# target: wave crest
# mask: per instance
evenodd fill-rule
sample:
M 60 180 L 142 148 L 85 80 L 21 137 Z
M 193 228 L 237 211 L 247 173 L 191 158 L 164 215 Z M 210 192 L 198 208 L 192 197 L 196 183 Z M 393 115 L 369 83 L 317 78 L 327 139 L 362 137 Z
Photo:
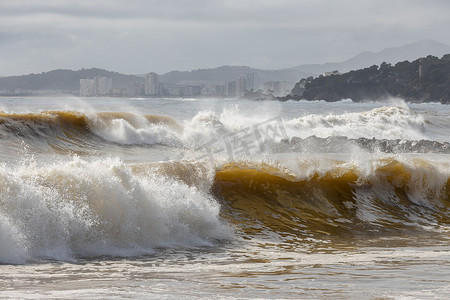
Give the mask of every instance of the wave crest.
M 39 167 L 30 163 L 13 170 L 5 165 L 0 165 L 0 255 L 0 262 L 21 263 L 37 259 L 50 259 L 65 260 L 88 256 L 109 255 L 129 256 L 151 253 L 158 247 L 184 247 L 206 245 L 212 245 L 215 241 L 232 237 L 228 226 L 223 224 L 219 216 L 220 206 L 214 199 L 205 192 L 196 187 L 157 173 L 136 173 L 130 167 L 117 160 L 108 159 L 88 162 L 75 157 L 72 161 Z
M 411 139 L 416 140 L 425 139 L 426 135 L 424 132 L 426 123 L 422 115 L 416 114 L 410 110 L 407 106 L 386 106 L 359 113 L 355 112 L 337 115 L 333 114 L 323 115 L 318 115 L 314 114 L 287 121 L 286 124 L 291 136 L 305 137 L 315 135 L 319 137 L 340 136 L 345 136 L 351 138 L 355 138 L 364 137 L 380 139 Z
M 372 233 L 395 232 L 401 230 L 420 230 L 426 227 L 436 228 L 449 226 L 450 188 L 450 165 L 439 166 L 424 160 L 401 161 L 393 159 L 384 159 L 371 162 L 365 166 L 335 161 L 322 162 L 302 161 L 295 172 L 264 165 L 240 164 L 232 164 L 225 166 L 217 172 L 214 186 L 216 195 L 223 199 L 233 222 L 244 228 L 249 234 L 262 233 L 268 229 L 273 232 L 305 237 L 314 234 L 331 236 L 356 235 L 367 236 Z M 321 170 L 316 167 L 320 166 L 328 166 Z

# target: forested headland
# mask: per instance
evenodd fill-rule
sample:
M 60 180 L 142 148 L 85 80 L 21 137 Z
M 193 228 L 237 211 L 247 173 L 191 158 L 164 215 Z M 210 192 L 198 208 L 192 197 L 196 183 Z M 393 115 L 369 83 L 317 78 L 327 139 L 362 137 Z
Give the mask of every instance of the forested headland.
M 407 101 L 414 102 L 433 102 L 450 103 L 450 54 L 446 54 L 441 58 L 430 56 L 424 57 L 411 62 L 407 61 L 399 62 L 394 65 L 383 63 L 379 66 L 375 65 L 367 68 L 351 71 L 344 74 L 339 74 L 336 70 L 333 75 L 305 78 L 298 82 L 292 91 L 290 98 L 296 99 L 336 101 L 349 98 L 356 102 L 375 100 L 382 100 L 391 97 L 399 97 Z

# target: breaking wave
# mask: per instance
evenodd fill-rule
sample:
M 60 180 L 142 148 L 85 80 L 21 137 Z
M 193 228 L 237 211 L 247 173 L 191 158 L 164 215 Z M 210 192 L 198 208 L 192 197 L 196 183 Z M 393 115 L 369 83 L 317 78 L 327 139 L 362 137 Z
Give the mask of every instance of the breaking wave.
M 313 235 L 336 237 L 351 236 L 369 237 L 374 234 L 428 229 L 433 230 L 450 229 L 450 164 L 434 163 L 420 159 L 405 161 L 389 158 L 357 164 L 330 160 L 324 161 L 300 161 L 296 170 L 251 163 L 228 164 L 216 173 L 214 188 L 215 194 L 224 201 L 234 222 L 250 235 L 261 234 L 268 231 L 303 238 Z
M 10 139 L 16 143 L 21 140 L 32 143 L 37 149 L 46 150 L 51 149 L 60 151 L 69 149 L 82 151 L 91 148 L 100 148 L 105 147 L 104 143 L 112 143 L 120 145 L 163 145 L 173 147 L 184 147 L 193 148 L 198 147 L 212 139 L 247 129 L 251 129 L 255 126 L 267 120 L 261 117 L 240 113 L 238 109 L 225 110 L 219 114 L 208 111 L 200 111 L 191 119 L 186 120 L 180 123 L 169 117 L 156 115 L 142 115 L 134 113 L 114 112 L 85 113 L 65 111 L 51 111 L 38 113 L 20 114 L 12 114 L 0 113 L 0 137 L 5 140 Z M 381 140 L 385 139 L 389 140 L 396 139 L 417 141 L 422 140 L 435 140 L 428 127 L 433 125 L 421 115 L 414 113 L 406 106 L 388 106 L 374 109 L 366 112 L 322 115 L 313 114 L 287 120 L 283 120 L 288 138 L 297 137 L 304 139 L 311 136 L 322 138 L 340 136 L 352 139 L 365 138 Z M 273 141 L 279 142 L 280 138 Z
M 42 259 L 67 260 L 105 255 L 120 256 L 146 255 L 167 247 L 215 246 L 222 241 L 232 241 L 237 237 L 251 238 L 264 235 L 292 238 L 301 243 L 309 238 L 350 237 L 368 238 L 377 234 L 397 234 L 416 232 L 450 232 L 450 165 L 447 154 L 450 150 L 449 141 L 435 141 L 432 132 L 445 132 L 445 122 L 434 124 L 426 119 L 427 114 L 417 114 L 404 105 L 392 105 L 361 112 L 323 115 L 315 114 L 275 121 L 270 130 L 283 128 L 284 132 L 268 142 L 265 153 L 234 155 L 215 155 L 213 161 L 203 160 L 205 153 L 200 147 L 210 140 L 239 135 L 255 139 L 252 130 L 275 116 L 269 115 L 241 113 L 238 109 L 225 109 L 220 113 L 201 111 L 182 121 L 159 115 L 117 112 L 48 111 L 24 114 L 0 113 L 0 137 L 2 144 L 0 155 L 0 263 L 26 263 Z M 184 154 L 175 161 L 159 161 L 159 152 L 169 157 Z M 432 153 L 428 155 L 405 155 L 400 153 Z M 255 140 L 246 140 L 259 151 Z
M 130 256 L 153 253 L 158 247 L 183 247 L 213 245 L 219 240 L 229 239 L 232 233 L 229 227 L 222 222 L 219 216 L 220 206 L 210 195 L 193 185 L 189 185 L 179 180 L 158 174 L 157 168 L 150 167 L 133 169 L 116 159 L 89 161 L 76 158 L 70 161 L 38 166 L 31 162 L 15 167 L 0 164 L 0 263 L 23 263 L 39 259 L 71 260 L 80 257 L 88 257 L 105 255 Z
M 142 115 L 127 113 L 103 112 L 92 114 L 84 114 L 76 112 L 52 111 L 47 112 L 23 114 L 0 114 L 0 137 L 5 138 L 20 138 L 31 141 L 37 144 L 47 143 L 51 146 L 56 146 L 66 144 L 77 147 L 84 146 L 86 147 L 98 145 L 100 139 L 105 141 L 128 145 L 139 144 L 160 144 L 177 142 L 175 135 L 181 128 L 176 121 L 169 117 L 152 115 Z
M 183 161 L 125 164 L 120 159 L 97 159 L 89 160 L 75 157 L 67 161 L 39 165 L 32 161 L 25 161 L 20 166 L 0 165 L 0 263 L 24 263 L 41 259 L 66 260 L 106 255 L 121 256 L 133 256 L 155 253 L 159 248 L 174 247 L 213 246 L 221 241 L 234 239 L 235 233 L 250 237 L 267 234 L 292 237 L 300 243 L 311 237 L 329 237 L 338 239 L 347 236 L 371 237 L 375 234 L 399 234 L 422 231 L 437 232 L 450 231 L 450 164 L 419 159 L 382 158 L 348 162 L 328 159 L 299 158 L 288 167 L 279 161 L 271 163 L 234 162 L 219 166 L 214 171 L 208 163 Z
M 345 136 L 349 138 L 356 138 L 363 137 L 381 139 L 398 139 L 415 140 L 428 139 L 426 132 L 426 121 L 422 115 L 413 113 L 405 104 L 401 106 L 388 106 L 377 108 L 364 112 L 358 112 L 346 113 L 338 115 L 334 114 L 320 115 L 313 114 L 287 121 L 286 124 L 292 136 L 297 136 L 303 138 L 314 135 L 319 137 L 340 136 Z

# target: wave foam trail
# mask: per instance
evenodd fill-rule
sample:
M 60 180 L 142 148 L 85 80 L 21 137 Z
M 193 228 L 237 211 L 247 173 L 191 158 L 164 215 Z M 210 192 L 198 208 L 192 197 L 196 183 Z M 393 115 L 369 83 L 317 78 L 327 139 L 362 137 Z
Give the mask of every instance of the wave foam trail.
M 68 260 L 77 258 L 104 255 L 130 256 L 151 253 L 158 247 L 183 247 L 212 245 L 215 241 L 231 238 L 231 228 L 223 224 L 219 216 L 220 206 L 211 196 L 197 188 L 152 172 L 133 172 L 131 167 L 124 164 L 119 159 L 108 159 L 89 162 L 76 157 L 72 161 L 56 163 L 40 167 L 33 163 L 23 165 L 13 169 L 6 165 L 0 165 L 0 263 L 24 263 L 31 260 L 42 259 Z
M 372 109 L 371 111 L 346 113 L 339 115 L 332 114 L 324 115 L 320 115 L 314 114 L 290 120 L 286 122 L 287 128 L 290 136 L 296 136 L 304 138 L 313 135 L 320 137 L 339 136 L 345 136 L 351 138 L 367 137 L 370 138 L 374 137 L 378 139 L 409 139 L 418 140 L 426 138 L 425 129 L 426 122 L 423 116 L 413 112 L 405 105 L 401 106 L 389 106 Z

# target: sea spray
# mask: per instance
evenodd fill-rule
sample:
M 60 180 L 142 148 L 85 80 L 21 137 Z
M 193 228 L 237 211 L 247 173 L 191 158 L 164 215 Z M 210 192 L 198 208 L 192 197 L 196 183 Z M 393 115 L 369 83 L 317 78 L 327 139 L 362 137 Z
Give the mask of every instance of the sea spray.
M 87 119 L 87 125 L 92 132 L 98 136 L 108 141 L 125 145 L 151 145 L 155 144 L 176 146 L 181 144 L 180 137 L 182 129 L 174 119 L 168 117 L 155 115 L 146 115 L 131 113 L 107 112 L 99 112 L 101 113 L 90 114 Z
M 344 136 L 350 138 L 366 137 L 380 139 L 408 139 L 419 140 L 427 137 L 425 130 L 426 125 L 423 116 L 413 112 L 406 106 L 386 106 L 363 112 L 355 112 L 339 114 L 334 114 L 330 113 L 326 115 L 318 114 L 312 114 L 289 120 L 285 122 L 288 132 L 290 136 L 296 136 L 304 138 L 310 136 L 315 135 L 319 137 L 340 136 Z
M 0 165 L 0 241 L 2 241 L 2 262 L 22 263 L 26 261 L 45 258 L 46 259 L 68 260 L 87 256 L 110 255 L 129 256 L 152 253 L 158 247 L 183 247 L 212 245 L 219 240 L 229 239 L 231 235 L 230 227 L 224 224 L 219 216 L 220 206 L 207 192 L 160 174 L 134 173 L 130 167 L 117 159 L 96 159 L 88 161 L 74 156 L 73 160 L 45 165 L 30 164 L 14 167 L 4 164 Z

